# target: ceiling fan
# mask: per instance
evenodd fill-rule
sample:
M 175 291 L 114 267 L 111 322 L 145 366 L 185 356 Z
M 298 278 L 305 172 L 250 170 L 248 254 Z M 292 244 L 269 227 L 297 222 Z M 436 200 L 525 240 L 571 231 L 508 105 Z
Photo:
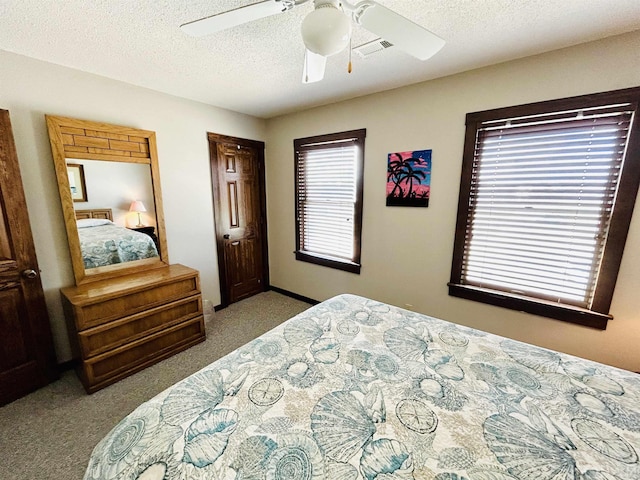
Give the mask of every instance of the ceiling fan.
M 352 4 L 345 0 L 313 0 L 314 8 L 304 19 L 301 26 L 301 32 L 306 49 L 303 76 L 303 83 L 316 82 L 323 79 L 327 58 L 340 52 L 346 48 L 350 41 L 352 24 L 351 20 L 405 52 L 421 60 L 426 60 L 439 51 L 445 43 L 443 39 L 399 14 L 373 0 L 365 0 Z M 310 0 L 264 0 L 259 2 L 186 23 L 179 27 L 186 33 L 193 36 L 203 36 L 286 11 Z

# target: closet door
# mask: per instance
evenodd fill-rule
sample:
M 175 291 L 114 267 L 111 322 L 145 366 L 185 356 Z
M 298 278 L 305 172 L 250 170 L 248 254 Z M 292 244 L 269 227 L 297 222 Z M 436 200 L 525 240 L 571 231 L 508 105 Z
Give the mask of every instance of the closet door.
M 209 132 L 211 164 L 221 291 L 223 307 L 266 290 L 268 286 L 268 260 L 266 225 L 266 207 L 264 165 L 264 143 L 252 140 L 221 136 Z
M 58 374 L 50 327 L 28 216 L 8 110 L 0 110 L 0 406 L 10 402 L 56 379 Z

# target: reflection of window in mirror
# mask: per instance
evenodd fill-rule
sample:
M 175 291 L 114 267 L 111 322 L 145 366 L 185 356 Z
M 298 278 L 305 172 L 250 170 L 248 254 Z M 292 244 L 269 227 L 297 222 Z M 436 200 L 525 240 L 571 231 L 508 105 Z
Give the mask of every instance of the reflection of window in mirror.
M 139 224 L 138 213 L 130 211 L 130 206 L 133 201 L 140 201 L 146 206 L 146 211 L 140 213 L 142 223 L 147 226 L 156 226 L 156 218 L 153 189 L 150 166 L 146 164 L 95 160 L 73 159 L 73 164 L 68 161 L 67 166 L 75 165 L 80 166 L 84 170 L 85 192 L 90 192 L 89 200 L 85 200 L 81 205 L 74 204 L 74 209 L 111 209 L 114 223 L 122 227 L 133 228 Z

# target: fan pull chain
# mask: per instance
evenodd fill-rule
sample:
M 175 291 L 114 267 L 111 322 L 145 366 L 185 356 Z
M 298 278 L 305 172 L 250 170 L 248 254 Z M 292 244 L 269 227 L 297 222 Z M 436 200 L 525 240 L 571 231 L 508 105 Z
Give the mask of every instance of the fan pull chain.
M 349 54 L 348 71 L 349 75 L 352 71 L 352 39 L 350 36 L 349 41 Z

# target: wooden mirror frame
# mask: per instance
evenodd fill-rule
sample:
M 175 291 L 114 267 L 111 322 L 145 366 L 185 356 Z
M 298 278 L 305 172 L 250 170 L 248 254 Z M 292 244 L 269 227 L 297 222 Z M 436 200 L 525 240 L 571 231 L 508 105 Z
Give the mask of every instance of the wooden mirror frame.
M 155 132 L 127 127 L 51 115 L 45 115 L 49 135 L 70 252 L 75 281 L 77 285 L 165 266 L 169 264 L 165 231 Z M 67 171 L 66 159 L 104 160 L 108 161 L 145 164 L 150 166 L 156 217 L 156 232 L 160 248 L 159 257 L 133 261 L 107 266 L 85 269 L 80 244 L 73 199 L 71 193 Z

